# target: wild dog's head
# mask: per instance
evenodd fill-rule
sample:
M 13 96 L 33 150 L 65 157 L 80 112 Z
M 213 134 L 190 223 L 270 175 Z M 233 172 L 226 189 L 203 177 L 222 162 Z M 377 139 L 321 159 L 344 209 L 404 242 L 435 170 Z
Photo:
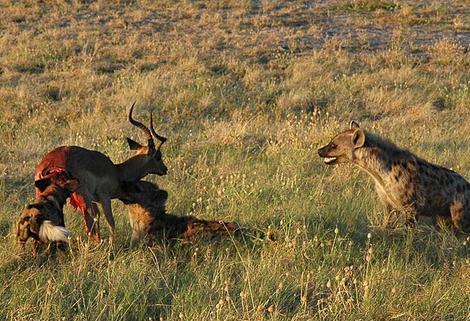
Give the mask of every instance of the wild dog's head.
M 30 237 L 36 241 L 45 243 L 52 241 L 68 241 L 70 235 L 69 231 L 60 225 L 63 217 L 63 203 L 70 193 L 74 191 L 78 188 L 79 184 L 78 180 L 71 178 L 65 178 L 62 176 L 50 176 L 36 181 L 35 185 L 42 193 L 37 197 L 33 203 L 27 205 L 17 221 L 17 241 L 23 246 Z
M 127 182 L 122 184 L 123 197 L 119 199 L 125 204 L 137 204 L 145 206 L 147 205 L 151 205 L 155 207 L 164 207 L 166 203 L 168 196 L 168 192 L 159 188 L 157 185 L 146 181 L 141 180 L 137 182 Z
M 324 162 L 328 165 L 332 165 L 340 163 L 351 162 L 356 159 L 356 151 L 364 146 L 366 138 L 365 132 L 359 125 L 357 122 L 353 121 L 350 124 L 350 129 L 348 129 L 335 136 L 326 146 L 321 147 L 318 151 L 319 157 L 325 158 Z

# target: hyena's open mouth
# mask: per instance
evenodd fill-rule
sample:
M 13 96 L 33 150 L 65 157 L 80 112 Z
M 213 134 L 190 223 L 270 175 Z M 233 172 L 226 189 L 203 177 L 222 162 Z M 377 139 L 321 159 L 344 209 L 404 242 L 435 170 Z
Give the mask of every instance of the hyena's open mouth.
M 337 159 L 337 157 L 325 157 L 324 159 L 324 163 L 328 165 L 332 165 L 336 163 Z

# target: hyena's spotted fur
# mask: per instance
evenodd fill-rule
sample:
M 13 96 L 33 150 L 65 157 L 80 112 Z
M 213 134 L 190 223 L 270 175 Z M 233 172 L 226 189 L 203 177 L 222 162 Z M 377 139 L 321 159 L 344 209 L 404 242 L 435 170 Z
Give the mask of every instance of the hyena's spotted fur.
M 330 165 L 346 162 L 351 162 L 367 172 L 374 180 L 377 193 L 389 212 L 398 212 L 406 215 L 407 223 L 412 226 L 418 216 L 431 216 L 436 224 L 439 220 L 450 221 L 456 230 L 470 232 L 470 183 L 457 173 L 446 168 L 432 164 L 406 151 L 383 139 L 360 128 L 356 122 L 352 122 L 350 128 L 335 136 L 330 143 L 318 150 L 319 156 L 325 158 L 325 164 Z

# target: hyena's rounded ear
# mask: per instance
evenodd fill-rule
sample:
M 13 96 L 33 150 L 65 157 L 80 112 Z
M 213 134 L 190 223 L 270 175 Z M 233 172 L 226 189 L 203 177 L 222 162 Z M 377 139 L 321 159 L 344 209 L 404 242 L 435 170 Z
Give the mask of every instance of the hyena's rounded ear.
M 352 136 L 352 143 L 355 148 L 359 148 L 363 146 L 365 142 L 365 134 L 363 130 L 359 128 L 355 130 Z
M 50 178 L 44 178 L 42 179 L 36 180 L 34 183 L 35 187 L 39 189 L 42 193 L 51 183 L 51 182 Z
M 360 128 L 360 125 L 354 120 L 353 119 L 350 123 L 350 129 L 356 129 Z

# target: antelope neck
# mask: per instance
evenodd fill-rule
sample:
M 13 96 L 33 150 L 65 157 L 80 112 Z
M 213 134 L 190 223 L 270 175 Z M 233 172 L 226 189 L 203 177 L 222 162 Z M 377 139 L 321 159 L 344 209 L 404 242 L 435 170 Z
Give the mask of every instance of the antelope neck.
M 129 182 L 132 181 L 136 181 L 146 176 L 147 166 L 146 155 L 139 154 L 130 158 L 122 163 L 116 165 L 119 173 L 120 180 Z

